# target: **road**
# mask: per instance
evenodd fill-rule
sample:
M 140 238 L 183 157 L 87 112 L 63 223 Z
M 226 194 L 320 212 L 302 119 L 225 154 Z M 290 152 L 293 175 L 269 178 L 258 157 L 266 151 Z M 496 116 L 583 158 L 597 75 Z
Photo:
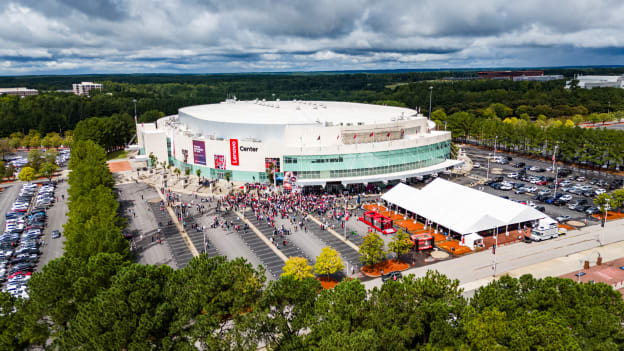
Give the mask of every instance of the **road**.
M 21 180 L 16 182 L 8 183 L 3 185 L 4 190 L 0 194 L 0 224 L 1 228 L 5 228 L 6 220 L 5 214 L 10 210 L 18 194 L 22 184 Z M 4 231 L 4 229 L 1 230 Z
M 60 238 L 54 239 L 51 238 L 51 232 L 54 230 L 58 230 L 62 233 L 64 232 L 63 225 L 68 221 L 67 214 L 68 210 L 67 201 L 68 196 L 67 192 L 68 186 L 67 181 L 62 182 L 57 184 L 55 195 L 58 199 L 58 201 L 46 211 L 47 215 L 47 224 L 44 229 L 44 234 L 42 239 L 45 243 L 45 245 L 41 247 L 41 253 L 37 267 L 37 271 L 40 272 L 45 265 L 50 261 L 63 255 L 64 249 L 65 236 L 62 234 Z
M 518 243 L 500 247 L 496 251 L 496 255 L 493 255 L 491 250 L 471 254 L 453 260 L 440 262 L 429 266 L 410 269 L 403 274 L 413 274 L 423 277 L 428 269 L 435 269 L 453 279 L 458 279 L 461 285 L 474 289 L 480 286 L 469 283 L 491 277 L 495 274 L 499 276 L 508 272 L 532 265 L 567 256 L 592 249 L 599 251 L 601 244 L 609 244 L 624 241 L 624 220 L 618 221 L 608 222 L 604 228 L 597 226 L 588 227 L 581 230 L 570 231 L 567 235 L 559 238 L 537 243 Z M 578 265 L 563 268 L 555 275 L 561 275 L 579 269 Z M 365 282 L 366 287 L 371 289 L 382 284 L 380 279 Z M 496 261 L 496 270 L 493 269 L 494 258 Z M 472 294 L 468 290 L 466 294 Z

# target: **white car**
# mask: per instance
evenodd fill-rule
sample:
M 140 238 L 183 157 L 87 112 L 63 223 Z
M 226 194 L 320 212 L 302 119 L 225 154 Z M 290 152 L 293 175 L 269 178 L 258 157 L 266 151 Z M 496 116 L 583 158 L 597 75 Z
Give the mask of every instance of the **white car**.
M 569 220 L 570 220 L 571 217 L 567 215 L 564 215 L 556 217 L 556 219 L 559 223 L 563 223 Z
M 533 192 L 537 191 L 537 187 L 533 186 L 529 187 L 528 188 L 527 186 L 526 191 L 530 193 L 535 193 Z
M 507 184 L 500 184 L 502 185 L 498 188 L 501 190 L 507 191 L 512 189 L 513 187 L 511 185 Z
M 480 168 L 481 167 L 480 163 L 474 163 L 473 166 L 473 168 Z
M 518 178 L 519 174 L 514 172 L 510 173 L 507 176 L 507 177 L 512 178 Z
M 597 195 L 603 194 L 607 191 L 605 189 L 601 188 L 597 189 L 595 191 L 596 196 Z
M 560 197 L 561 202 L 562 201 L 567 201 L 565 202 L 572 200 L 573 197 L 571 196 L 572 195 L 566 194 Z

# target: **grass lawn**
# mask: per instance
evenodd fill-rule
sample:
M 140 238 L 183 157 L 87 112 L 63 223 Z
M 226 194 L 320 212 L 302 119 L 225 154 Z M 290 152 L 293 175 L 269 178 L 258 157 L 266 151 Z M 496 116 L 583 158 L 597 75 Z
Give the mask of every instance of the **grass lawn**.
M 123 150 L 117 150 L 119 151 L 114 151 L 107 154 L 107 160 L 120 159 L 126 158 L 127 156 L 127 151 Z

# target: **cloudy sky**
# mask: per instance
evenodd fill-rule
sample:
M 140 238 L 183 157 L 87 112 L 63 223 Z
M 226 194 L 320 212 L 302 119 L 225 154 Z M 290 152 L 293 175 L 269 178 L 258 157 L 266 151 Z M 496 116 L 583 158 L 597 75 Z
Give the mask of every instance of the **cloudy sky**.
M 297 71 L 420 68 L 515 67 L 624 64 L 624 0 L 500 0 L 315 0 L 311 1 L 227 0 L 4 0 L 0 2 L 0 75 L 53 73 L 236 72 L 265 71 Z

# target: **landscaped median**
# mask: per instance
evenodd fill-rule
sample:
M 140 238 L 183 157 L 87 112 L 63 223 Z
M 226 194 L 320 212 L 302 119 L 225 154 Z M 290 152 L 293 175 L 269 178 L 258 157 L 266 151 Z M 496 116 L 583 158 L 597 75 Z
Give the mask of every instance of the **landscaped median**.
M 389 273 L 393 271 L 403 271 L 409 269 L 409 264 L 400 261 L 395 259 L 389 259 L 391 260 L 386 260 L 376 264 L 372 265 L 364 266 L 361 270 L 363 274 L 369 277 L 378 277 L 382 275 L 382 270 L 384 274 Z

